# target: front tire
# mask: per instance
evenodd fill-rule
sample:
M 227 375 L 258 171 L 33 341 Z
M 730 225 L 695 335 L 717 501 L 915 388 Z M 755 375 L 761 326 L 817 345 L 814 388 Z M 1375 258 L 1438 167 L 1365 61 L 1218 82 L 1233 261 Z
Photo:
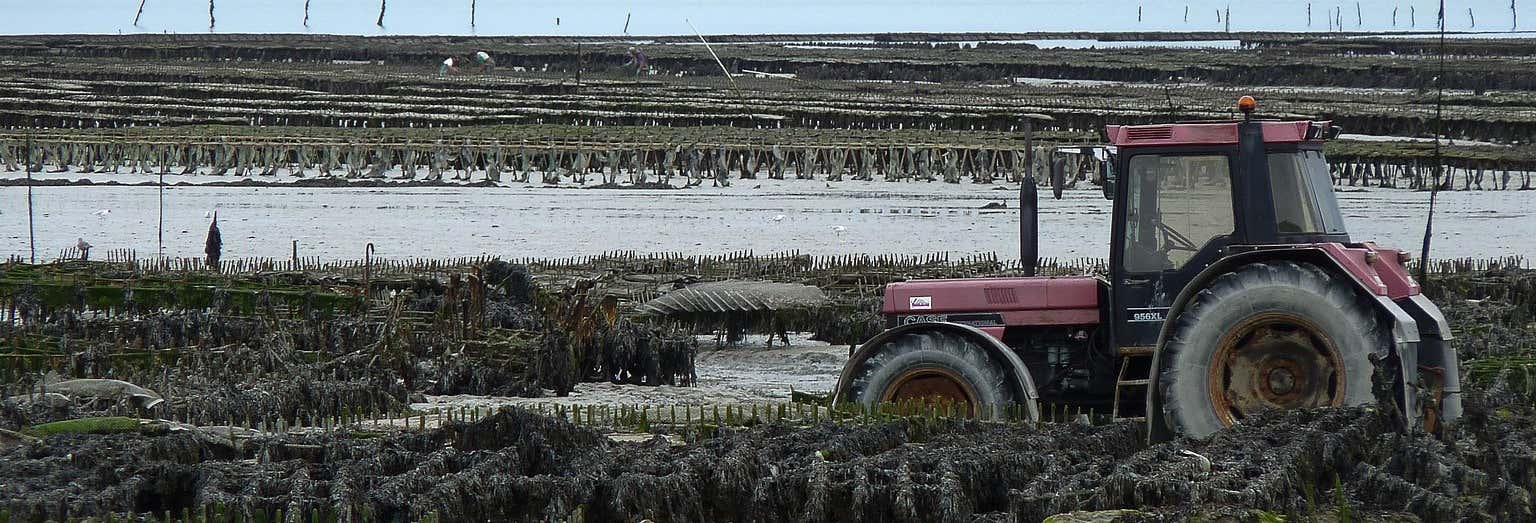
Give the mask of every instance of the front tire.
M 882 403 L 916 401 L 939 401 L 964 406 L 971 416 L 983 419 L 1003 418 L 1005 407 L 1023 401 L 1023 394 L 1015 389 L 1008 368 L 989 354 L 986 348 L 962 335 L 934 330 L 901 334 L 881 344 L 877 350 L 861 361 L 851 362 L 851 367 L 838 386 L 838 397 L 842 401 L 874 407 Z
M 1266 410 L 1374 404 L 1372 376 L 1376 368 L 1369 357 L 1385 342 L 1372 307 L 1356 293 L 1351 283 L 1339 281 L 1315 265 L 1283 261 L 1250 264 L 1215 279 L 1208 288 L 1201 290 L 1187 310 L 1179 316 L 1163 350 L 1158 384 L 1164 422 L 1173 433 L 1201 438 Z

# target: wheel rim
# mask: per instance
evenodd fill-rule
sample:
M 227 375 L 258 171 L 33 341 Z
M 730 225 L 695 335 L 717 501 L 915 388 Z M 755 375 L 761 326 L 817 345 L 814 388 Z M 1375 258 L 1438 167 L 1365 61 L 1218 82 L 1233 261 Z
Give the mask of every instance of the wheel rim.
M 1343 403 L 1346 377 L 1337 345 L 1314 323 L 1297 315 L 1286 313 L 1266 313 L 1247 319 L 1221 338 L 1208 373 L 1210 395 L 1217 416 L 1228 426 L 1264 410 L 1338 406 Z
M 976 411 L 976 392 L 969 382 L 950 369 L 939 367 L 920 367 L 905 371 L 892 382 L 881 397 L 881 402 L 888 403 L 916 402 L 921 403 L 945 403 L 964 406 L 965 410 L 972 416 Z

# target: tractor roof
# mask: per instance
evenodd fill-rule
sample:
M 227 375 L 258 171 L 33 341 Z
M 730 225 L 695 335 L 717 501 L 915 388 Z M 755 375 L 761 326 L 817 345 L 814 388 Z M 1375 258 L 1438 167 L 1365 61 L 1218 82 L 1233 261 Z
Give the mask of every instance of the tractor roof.
M 1119 147 L 1181 146 L 1188 145 L 1234 145 L 1238 143 L 1238 121 L 1226 121 L 1127 126 L 1123 125 L 1106 125 L 1106 133 L 1111 143 Z M 1264 143 L 1289 143 L 1318 142 L 1322 140 L 1323 132 L 1331 127 L 1331 121 L 1262 121 Z

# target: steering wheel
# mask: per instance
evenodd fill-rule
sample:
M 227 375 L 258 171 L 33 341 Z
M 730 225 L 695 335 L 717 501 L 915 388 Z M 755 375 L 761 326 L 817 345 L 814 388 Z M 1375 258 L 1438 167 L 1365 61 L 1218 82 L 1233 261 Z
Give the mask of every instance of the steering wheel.
M 1192 241 L 1182 234 L 1172 228 L 1165 223 L 1159 222 L 1158 227 L 1164 234 L 1167 241 L 1164 248 L 1168 251 L 1184 251 L 1195 252 L 1199 250 L 1199 246 L 1195 245 Z

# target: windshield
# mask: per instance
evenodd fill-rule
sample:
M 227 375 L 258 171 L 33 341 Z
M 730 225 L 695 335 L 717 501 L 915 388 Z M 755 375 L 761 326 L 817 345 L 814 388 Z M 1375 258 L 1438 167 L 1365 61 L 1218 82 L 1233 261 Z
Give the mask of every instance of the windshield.
M 1271 153 L 1267 155 L 1276 221 L 1276 232 L 1281 235 L 1292 234 L 1344 234 L 1345 230 L 1332 187 L 1332 179 L 1322 152 L 1315 150 L 1303 150 L 1295 152 Z

